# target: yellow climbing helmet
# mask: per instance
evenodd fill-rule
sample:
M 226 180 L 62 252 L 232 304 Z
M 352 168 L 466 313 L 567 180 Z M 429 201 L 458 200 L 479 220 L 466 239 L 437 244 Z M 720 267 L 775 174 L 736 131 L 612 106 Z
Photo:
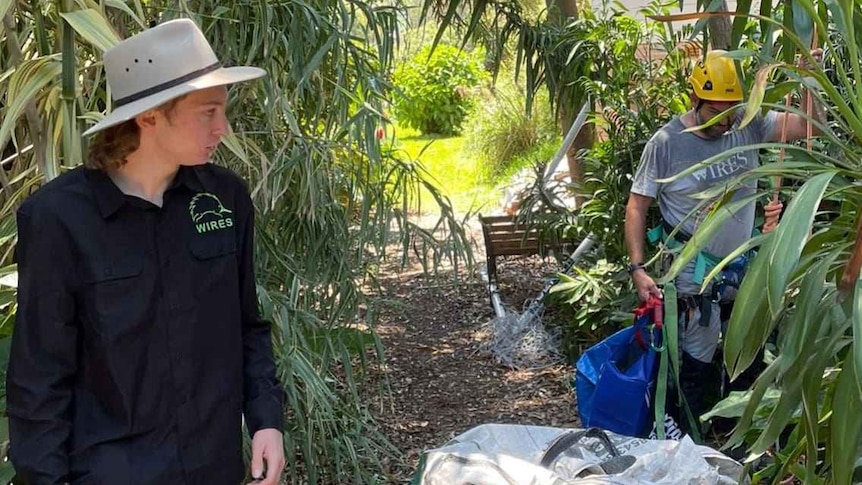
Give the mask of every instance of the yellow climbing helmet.
M 702 57 L 696 62 L 688 81 L 692 90 L 699 99 L 706 101 L 737 102 L 743 100 L 743 92 L 737 74 L 735 65 L 732 59 L 726 56 L 727 52 L 719 49 L 708 51 L 705 61 Z

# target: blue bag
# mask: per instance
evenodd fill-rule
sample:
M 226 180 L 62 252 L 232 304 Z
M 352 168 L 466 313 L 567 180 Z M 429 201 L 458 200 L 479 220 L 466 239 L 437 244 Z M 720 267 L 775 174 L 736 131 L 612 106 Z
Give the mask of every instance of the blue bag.
M 578 410 L 583 427 L 596 427 L 627 436 L 647 437 L 653 421 L 653 395 L 660 359 L 662 332 L 662 302 L 656 297 L 636 308 L 634 324 L 617 332 L 584 352 L 577 361 L 575 382 Z

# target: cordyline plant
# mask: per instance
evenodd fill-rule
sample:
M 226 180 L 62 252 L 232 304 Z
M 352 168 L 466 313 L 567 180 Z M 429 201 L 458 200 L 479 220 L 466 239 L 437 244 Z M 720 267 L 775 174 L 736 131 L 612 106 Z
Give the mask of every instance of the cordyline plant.
M 737 296 L 724 345 L 724 361 L 731 377 L 736 377 L 752 364 L 771 336 L 777 333 L 777 353 L 738 406 L 739 421 L 727 447 L 746 441 L 752 458 L 770 451 L 775 458 L 774 481 L 792 475 L 806 483 L 850 484 L 860 463 L 862 428 L 862 287 L 859 277 L 862 253 L 860 232 L 862 161 L 862 67 L 860 63 L 862 4 L 850 0 L 816 4 L 810 0 L 794 0 L 773 13 L 771 1 L 760 7 L 764 15 L 750 15 L 761 22 L 762 38 L 773 39 L 772 32 L 779 32 L 776 43 L 764 45 L 759 52 L 736 52 L 741 57 L 755 57 L 760 68 L 753 80 L 743 123 L 763 109 L 787 109 L 803 115 L 802 109 L 789 107 L 781 101 L 789 89 L 806 86 L 828 115 L 826 126 L 813 119 L 809 121 L 824 132 L 813 144 L 763 143 L 755 147 L 772 152 L 786 151 L 786 161 L 765 165 L 747 174 L 744 179 L 782 180 L 784 198 L 790 200 L 776 231 L 753 238 L 714 270 L 713 275 L 729 260 L 753 248 L 757 251 Z M 728 202 L 734 185 L 704 194 L 706 198 L 724 197 L 682 251 L 667 278 L 673 277 L 705 244 L 737 205 L 746 201 Z M 747 147 L 740 147 L 691 168 L 696 171 Z M 812 46 L 824 48 L 824 64 L 818 65 L 809 53 Z M 738 16 L 746 15 L 752 2 L 739 2 Z M 806 59 L 810 68 L 797 67 L 796 55 Z M 768 199 L 770 190 L 755 196 Z

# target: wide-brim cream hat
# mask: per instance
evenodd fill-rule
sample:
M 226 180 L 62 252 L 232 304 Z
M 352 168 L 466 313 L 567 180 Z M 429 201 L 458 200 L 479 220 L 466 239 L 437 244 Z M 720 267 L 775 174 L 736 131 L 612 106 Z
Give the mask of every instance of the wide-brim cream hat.
M 140 114 L 155 108 L 173 99 L 198 90 L 256 79 L 265 76 L 266 71 L 255 67 L 223 67 L 201 31 L 194 22 L 188 19 L 179 19 L 166 22 L 144 31 L 121 42 L 104 53 L 104 61 L 108 84 L 111 90 L 114 110 L 83 134 L 88 136 L 131 119 Z

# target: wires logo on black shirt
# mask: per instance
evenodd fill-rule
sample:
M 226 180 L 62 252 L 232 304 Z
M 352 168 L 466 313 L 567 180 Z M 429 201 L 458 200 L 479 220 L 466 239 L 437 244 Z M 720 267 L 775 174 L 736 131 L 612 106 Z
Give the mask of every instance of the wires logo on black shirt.
M 230 215 L 232 211 L 226 208 L 217 196 L 211 193 L 199 193 L 191 199 L 189 206 L 189 212 L 192 220 L 198 233 L 201 234 L 212 231 L 229 228 L 233 226 L 233 221 Z

